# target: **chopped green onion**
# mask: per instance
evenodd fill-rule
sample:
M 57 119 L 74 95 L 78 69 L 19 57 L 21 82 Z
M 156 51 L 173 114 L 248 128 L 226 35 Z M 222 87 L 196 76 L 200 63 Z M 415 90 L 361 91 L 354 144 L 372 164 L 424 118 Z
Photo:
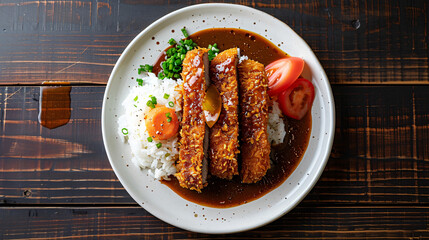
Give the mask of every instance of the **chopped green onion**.
M 146 105 L 151 108 L 154 109 L 152 108 L 156 108 L 155 107 L 154 103 L 150 100 L 149 100 Z
M 171 116 L 170 118 L 169 116 L 167 119 L 167 122 L 171 122 L 172 120 Z
M 137 105 L 133 104 L 135 105 L 133 106 L 137 108 Z
M 182 64 L 187 52 L 197 47 L 197 44 L 191 39 L 183 39 L 177 42 L 175 39 L 171 38 L 168 42 L 171 46 L 165 53 L 167 57 L 165 61 L 161 62 L 162 70 L 158 74 L 159 79 L 169 78 L 173 78 L 177 79 L 180 78 L 180 74 L 182 70 Z M 190 37 L 185 28 L 181 29 L 181 30 L 185 38 Z
M 174 107 L 174 103 L 171 101 L 167 104 L 171 107 Z
M 212 61 L 215 57 L 216 55 L 210 52 L 209 51 L 208 56 L 209 61 Z
M 174 53 L 175 55 L 176 50 L 177 52 L 176 48 L 171 48 L 167 50 L 166 53 L 167 57 L 171 57 Z
M 172 38 L 167 42 L 171 45 L 175 45 L 176 43 L 176 41 Z
M 164 95 L 164 99 L 168 99 L 170 95 L 165 93 Z
M 158 149 L 162 147 L 162 143 L 157 143 L 156 146 Z
M 214 43 L 212 46 L 211 43 L 208 47 L 209 51 L 208 50 L 208 55 L 209 61 L 212 61 L 220 51 L 217 47 L 217 43 Z
M 138 78 L 137 77 L 136 81 L 140 87 L 141 86 L 143 85 L 143 80 Z
M 152 96 L 150 96 L 152 102 L 155 106 L 157 104 L 157 100 L 156 97 Z
M 138 74 L 141 74 L 143 72 L 152 72 L 153 70 L 153 66 L 149 65 L 150 64 L 146 64 L 144 65 L 140 65 L 140 68 L 138 70 Z
M 168 113 L 167 111 L 166 116 L 168 119 L 171 115 L 171 113 L 169 112 Z
M 148 137 L 147 140 L 148 142 L 152 142 L 153 141 L 152 137 Z
M 134 101 L 137 101 L 138 100 L 138 96 L 137 95 L 134 99 Z
M 158 74 L 158 78 L 162 80 L 163 78 L 164 80 L 165 76 L 164 72 L 159 72 Z
M 189 37 L 189 35 L 184 27 L 183 29 L 181 29 L 182 32 L 185 38 Z
M 173 69 L 173 72 L 177 73 L 181 71 L 183 69 L 179 66 L 175 66 Z
M 125 135 L 129 134 L 128 133 L 128 129 L 126 128 L 122 128 L 122 133 Z
M 168 62 L 166 61 L 165 61 L 161 63 L 162 68 L 165 69 L 166 69 L 168 65 L 167 66 Z

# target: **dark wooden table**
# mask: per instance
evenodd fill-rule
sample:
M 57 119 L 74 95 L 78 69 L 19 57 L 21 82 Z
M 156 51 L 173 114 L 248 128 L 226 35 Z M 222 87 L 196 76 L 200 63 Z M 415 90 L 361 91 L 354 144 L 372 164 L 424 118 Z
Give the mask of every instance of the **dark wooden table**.
M 297 208 L 273 223 L 252 231 L 226 236 L 214 236 L 184 231 L 158 220 L 135 203 L 122 186 L 111 169 L 102 143 L 101 126 L 101 108 L 105 85 L 114 64 L 128 43 L 141 31 L 155 20 L 172 11 L 202 1 L 138 1 L 132 0 L 68 1 L 0 0 L 0 239 L 84 239 L 88 238 L 201 239 L 219 238 L 250 239 L 268 238 L 339 239 L 387 238 L 404 239 L 429 238 L 429 82 L 428 59 L 429 1 L 377 1 L 373 0 L 327 1 L 235 1 L 267 12 L 285 22 L 307 41 L 318 57 L 331 82 L 336 104 L 336 127 L 335 140 L 328 164 L 320 180 L 312 191 Z M 65 81 L 71 83 L 71 119 L 67 125 L 51 130 L 40 125 L 38 118 L 41 83 L 45 81 Z

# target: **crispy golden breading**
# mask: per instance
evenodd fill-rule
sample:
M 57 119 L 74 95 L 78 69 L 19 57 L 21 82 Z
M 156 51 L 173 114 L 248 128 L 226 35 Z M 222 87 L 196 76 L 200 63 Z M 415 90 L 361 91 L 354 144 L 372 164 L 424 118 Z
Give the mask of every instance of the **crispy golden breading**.
M 243 183 L 254 183 L 260 180 L 266 173 L 270 166 L 270 144 L 268 141 L 267 127 L 268 121 L 268 111 L 269 97 L 267 93 L 268 81 L 265 73 L 263 64 L 257 62 L 252 60 L 245 60 L 239 64 L 238 69 L 239 75 L 240 95 L 241 93 L 240 103 L 241 111 L 240 115 L 241 139 L 241 157 L 242 161 L 241 176 Z
M 238 146 L 238 133 L 239 129 L 238 122 L 238 95 L 237 72 L 237 65 L 238 59 L 237 52 L 237 48 L 232 48 L 218 54 L 210 63 L 210 78 L 213 84 L 217 87 L 222 99 L 222 109 L 218 120 L 211 129 L 210 134 L 210 173 L 220 178 L 231 179 L 234 175 L 238 175 L 238 169 L 237 154 L 239 153 Z
M 181 125 L 179 159 L 176 166 L 179 171 L 175 175 L 182 187 L 200 192 L 202 188 L 206 185 L 203 175 L 204 147 L 203 147 L 206 128 L 205 127 L 205 118 L 202 106 L 203 101 L 205 97 L 206 83 L 205 71 L 209 71 L 207 70 L 204 63 L 207 56 L 208 49 L 199 48 L 188 52 L 183 62 L 182 80 L 184 81 L 182 86 L 183 104 L 183 113 Z

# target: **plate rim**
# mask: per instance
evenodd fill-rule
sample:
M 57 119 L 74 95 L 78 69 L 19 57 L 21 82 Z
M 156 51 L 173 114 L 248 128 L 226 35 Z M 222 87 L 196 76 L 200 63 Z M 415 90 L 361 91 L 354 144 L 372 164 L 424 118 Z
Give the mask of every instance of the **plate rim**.
M 217 234 L 236 233 L 251 230 L 268 224 L 278 219 L 296 207 L 308 194 L 314 187 L 320 178 L 328 162 L 334 139 L 335 127 L 335 105 L 331 85 L 322 65 L 317 57 L 305 40 L 290 27 L 285 23 L 277 18 L 267 13 L 257 9 L 243 5 L 226 3 L 204 3 L 202 4 L 197 4 L 181 8 L 167 14 L 152 23 L 140 32 L 127 46 L 121 54 L 114 66 L 108 80 L 103 98 L 101 119 L 103 144 L 110 164 L 116 176 L 119 180 L 121 184 L 127 192 L 143 209 L 162 221 L 177 227 L 190 231 L 202 233 Z M 115 168 L 109 148 L 107 146 L 107 141 L 105 131 L 106 108 L 107 94 L 110 90 L 114 75 L 118 71 L 118 67 L 125 57 L 143 36 L 165 20 L 188 11 L 206 7 L 229 7 L 251 12 L 253 11 L 266 17 L 270 17 L 287 28 L 301 40 L 304 46 L 309 53 L 316 61 L 320 68 L 320 72 L 324 80 L 322 82 L 327 90 L 328 99 L 329 99 L 330 117 L 332 121 L 328 122 L 327 131 L 327 142 L 328 146 L 322 150 L 321 156 L 323 156 L 322 162 L 318 167 L 317 174 L 312 178 L 310 183 L 306 187 L 294 201 L 280 212 L 265 221 L 257 222 L 256 224 L 243 226 L 227 231 L 222 231 L 222 229 L 215 231 L 205 231 L 202 229 L 193 228 L 193 226 L 180 225 L 175 222 L 163 218 L 159 216 L 149 206 L 143 206 L 137 201 L 135 193 L 129 190 L 128 186 L 124 185 L 124 181 L 118 170 Z

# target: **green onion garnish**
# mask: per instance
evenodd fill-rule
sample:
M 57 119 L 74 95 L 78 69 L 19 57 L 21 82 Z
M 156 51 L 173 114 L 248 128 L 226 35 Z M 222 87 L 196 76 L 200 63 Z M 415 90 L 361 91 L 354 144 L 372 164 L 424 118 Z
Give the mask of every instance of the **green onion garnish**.
M 140 65 L 140 68 L 138 68 L 138 74 L 141 74 L 143 72 L 152 72 L 153 70 L 153 66 L 149 65 L 150 64 L 146 64 L 144 65 Z
M 176 73 L 180 72 L 182 69 L 180 66 L 176 66 L 174 67 L 173 68 L 173 72 Z
M 158 74 L 159 79 L 169 78 L 173 78 L 177 79 L 180 78 L 180 74 L 182 70 L 182 64 L 187 52 L 194 49 L 197 45 L 192 39 L 185 39 L 178 42 L 172 38 L 168 42 L 173 47 L 168 48 L 165 53 L 167 57 L 165 61 L 161 62 L 162 70 Z M 185 28 L 181 29 L 181 30 L 185 38 L 190 37 Z
M 133 106 L 137 108 L 137 105 L 133 104 L 135 105 Z
M 162 71 L 158 73 L 158 78 L 162 80 L 163 78 L 164 80 L 165 76 L 164 71 L 163 73 Z
M 167 104 L 171 107 L 174 107 L 174 103 L 171 101 Z
M 215 42 L 213 45 L 209 45 L 208 48 L 209 49 L 208 54 L 209 61 L 212 61 L 214 58 L 220 51 L 217 47 L 217 45 Z
M 147 140 L 148 142 L 152 142 L 153 141 L 152 137 L 148 137 Z
M 181 29 L 182 32 L 185 38 L 189 37 L 189 35 L 184 27 L 183 29 Z
M 171 114 L 170 112 L 166 113 L 167 121 L 167 122 L 171 122 L 172 120 Z
M 138 78 L 137 77 L 136 81 L 140 87 L 141 86 L 143 85 L 143 80 Z
M 138 96 L 137 95 L 134 99 L 134 101 L 137 101 L 138 100 Z
M 152 102 L 155 106 L 157 104 L 157 100 L 156 97 L 152 96 L 150 96 Z
M 128 129 L 126 128 L 122 128 L 122 133 L 125 135 L 129 134 L 128 133 Z
M 146 105 L 151 108 L 153 108 L 151 109 L 155 108 L 155 104 L 150 100 L 149 100 Z
M 158 149 L 162 147 L 162 143 L 157 143 L 156 146 Z
M 164 95 L 164 99 L 168 99 L 170 95 L 165 93 Z
M 171 45 L 175 45 L 176 43 L 176 41 L 172 38 L 167 42 Z

